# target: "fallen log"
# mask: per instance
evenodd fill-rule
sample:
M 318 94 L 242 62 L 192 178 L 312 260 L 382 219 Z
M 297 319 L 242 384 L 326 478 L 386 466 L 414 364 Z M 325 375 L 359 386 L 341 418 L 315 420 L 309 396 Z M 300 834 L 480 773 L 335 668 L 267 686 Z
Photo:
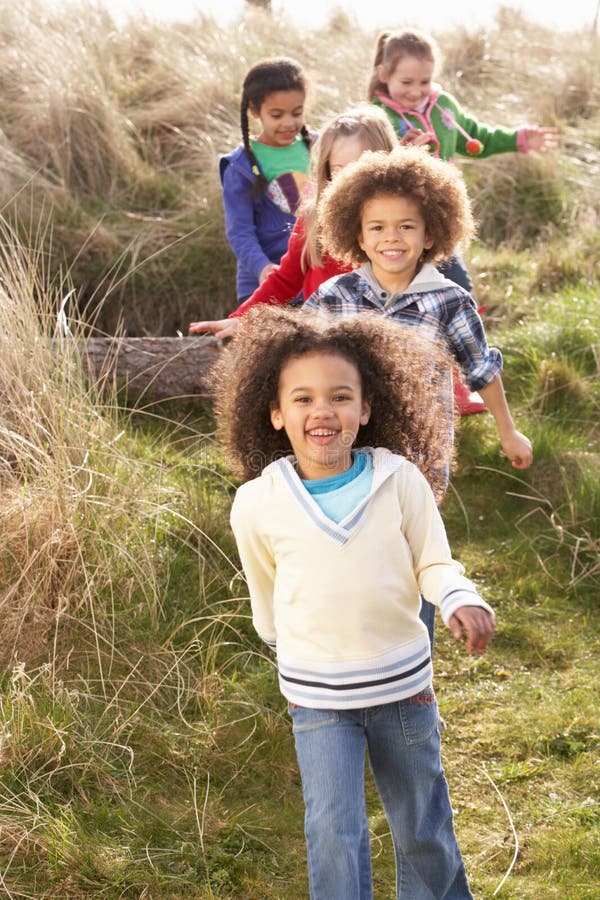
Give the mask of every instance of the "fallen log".
M 179 337 L 92 337 L 86 341 L 85 356 L 89 372 L 99 380 L 109 382 L 124 390 L 128 397 L 150 401 L 173 399 L 206 399 L 211 397 L 211 385 L 208 373 L 211 366 L 217 359 L 222 347 L 211 335 Z

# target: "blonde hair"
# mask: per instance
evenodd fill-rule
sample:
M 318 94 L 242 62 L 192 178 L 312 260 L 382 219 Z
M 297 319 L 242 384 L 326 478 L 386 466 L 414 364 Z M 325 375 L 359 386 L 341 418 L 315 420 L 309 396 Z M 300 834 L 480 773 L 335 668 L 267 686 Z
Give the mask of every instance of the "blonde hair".
M 398 143 L 396 135 L 386 114 L 381 109 L 365 104 L 350 109 L 328 121 L 320 132 L 319 136 L 314 148 L 311 163 L 312 178 L 316 188 L 314 200 L 304 207 L 305 243 L 301 257 L 303 272 L 309 267 L 319 267 L 323 265 L 323 259 L 317 220 L 316 208 L 321 196 L 331 179 L 331 173 L 329 160 L 334 144 L 339 137 L 359 137 L 363 150 L 382 151 L 391 151 Z
M 440 52 L 438 46 L 433 38 L 415 30 L 408 30 L 401 32 L 383 31 L 377 39 L 373 70 L 369 84 L 367 95 L 369 100 L 373 100 L 378 92 L 388 95 L 387 84 L 380 79 L 380 67 L 384 70 L 385 76 L 389 78 L 393 73 L 400 59 L 406 56 L 414 57 L 434 63 L 434 71 L 440 68 Z
M 389 153 L 377 152 L 366 152 L 355 162 L 349 165 L 334 179 L 323 193 L 318 209 L 318 218 L 323 249 L 337 259 L 357 265 L 369 259 L 359 243 L 362 213 L 365 203 L 377 196 L 402 197 L 412 199 L 420 210 L 431 246 L 423 251 L 421 262 L 435 262 L 450 258 L 456 251 L 457 245 L 467 243 L 474 234 L 474 223 L 467 191 L 459 169 L 444 160 L 432 157 L 421 147 L 399 147 Z

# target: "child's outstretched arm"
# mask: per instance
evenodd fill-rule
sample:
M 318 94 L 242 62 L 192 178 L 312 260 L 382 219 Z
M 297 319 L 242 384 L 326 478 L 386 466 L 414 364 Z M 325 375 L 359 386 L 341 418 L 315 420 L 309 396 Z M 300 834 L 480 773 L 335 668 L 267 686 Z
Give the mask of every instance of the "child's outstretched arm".
M 415 466 L 407 463 L 406 478 L 398 481 L 398 496 L 403 518 L 401 528 L 408 542 L 414 572 L 421 595 L 438 606 L 444 622 L 451 630 L 456 640 L 466 635 L 467 639 L 466 650 L 470 653 L 483 651 L 493 635 L 495 618 L 493 610 L 479 594 L 475 585 L 464 576 L 464 568 L 452 558 L 443 521 L 431 490 L 424 477 Z
M 515 468 L 524 469 L 528 468 L 534 460 L 530 440 L 515 428 L 505 395 L 501 377 L 502 358 L 498 349 L 489 347 L 482 322 L 471 296 L 462 291 L 457 296 L 456 307 L 450 311 L 447 325 L 448 335 L 452 348 L 464 374 L 470 389 L 478 391 L 495 420 L 503 449 Z
M 304 217 L 300 216 L 296 221 L 290 237 L 288 248 L 278 265 L 274 265 L 268 276 L 251 295 L 232 312 L 228 319 L 194 322 L 189 325 L 189 333 L 198 333 L 207 332 L 214 333 L 217 339 L 232 337 L 237 324 L 237 319 L 241 317 L 251 308 L 261 303 L 272 305 L 283 305 L 292 301 L 302 291 L 304 276 L 302 254 L 306 239 L 304 224 Z
M 527 469 L 533 462 L 533 452 L 531 443 L 527 437 L 517 430 L 514 424 L 505 395 L 501 376 L 497 375 L 492 382 L 478 389 L 482 399 L 493 416 L 497 425 L 503 450 L 515 468 L 520 469 Z
M 487 647 L 494 633 L 494 618 L 486 609 L 475 606 L 462 606 L 457 609 L 448 622 L 448 626 L 457 641 L 466 636 L 466 652 L 470 654 L 483 652 Z

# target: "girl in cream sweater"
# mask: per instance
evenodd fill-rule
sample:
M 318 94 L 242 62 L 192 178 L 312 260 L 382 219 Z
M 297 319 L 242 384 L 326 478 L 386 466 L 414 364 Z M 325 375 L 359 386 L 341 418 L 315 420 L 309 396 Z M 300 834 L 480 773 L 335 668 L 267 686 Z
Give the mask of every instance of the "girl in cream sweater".
M 366 314 L 347 318 L 302 310 L 267 308 L 247 313 L 217 366 L 215 406 L 222 440 L 234 467 L 244 480 L 233 502 L 231 522 L 248 586 L 255 629 L 277 655 L 280 690 L 288 702 L 303 788 L 310 891 L 312 900 L 366 900 L 372 896 L 369 834 L 364 795 L 364 761 L 367 754 L 391 830 L 396 856 L 398 898 L 468 900 L 472 897 L 454 832 L 451 807 L 440 755 L 439 717 L 432 687 L 431 653 L 427 630 L 419 616 L 421 594 L 436 604 L 456 640 L 465 637 L 467 653 L 484 651 L 493 634 L 494 614 L 451 554 L 436 501 L 444 489 L 452 442 L 444 394 L 450 365 L 445 349 L 424 330 L 390 323 L 382 316 Z

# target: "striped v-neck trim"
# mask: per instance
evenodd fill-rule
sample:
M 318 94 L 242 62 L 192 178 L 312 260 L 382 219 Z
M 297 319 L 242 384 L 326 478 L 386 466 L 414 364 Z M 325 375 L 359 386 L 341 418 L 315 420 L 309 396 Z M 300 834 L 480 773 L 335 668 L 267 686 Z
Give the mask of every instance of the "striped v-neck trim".
M 380 453 L 370 448 L 360 448 L 365 452 L 370 453 L 373 460 L 373 477 L 370 491 L 351 512 L 338 523 L 328 517 L 304 486 L 291 461 L 292 457 L 281 458 L 270 464 L 281 473 L 284 483 L 294 499 L 317 528 L 337 544 L 343 545 L 348 542 L 361 522 L 371 498 L 388 476 L 399 467 L 399 459 L 386 451 L 382 452 L 388 457 L 383 459 Z

